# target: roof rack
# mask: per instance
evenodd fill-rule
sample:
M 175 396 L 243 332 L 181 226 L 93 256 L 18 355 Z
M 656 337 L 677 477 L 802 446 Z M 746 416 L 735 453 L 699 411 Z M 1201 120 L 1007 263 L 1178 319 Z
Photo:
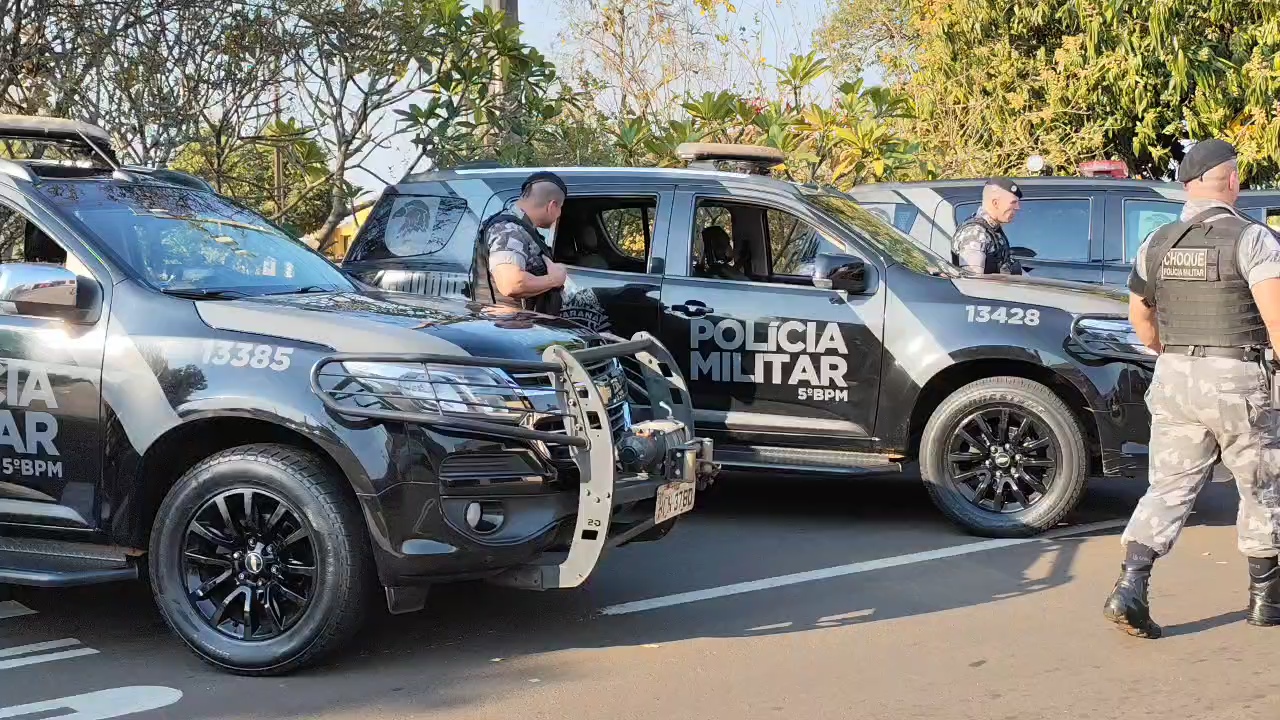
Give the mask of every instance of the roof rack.
M 100 127 L 84 122 L 54 117 L 0 114 L 0 140 L 11 140 L 45 142 L 73 146 L 90 155 L 98 156 L 114 169 L 118 168 L 119 164 L 111 145 L 110 135 Z
M 785 162 L 785 155 L 778 149 L 764 146 L 722 143 L 696 143 L 681 143 L 676 150 L 677 156 L 687 161 L 690 168 L 718 170 L 723 169 L 721 163 L 733 165 L 735 169 L 753 174 L 765 175 L 769 174 L 770 169 Z

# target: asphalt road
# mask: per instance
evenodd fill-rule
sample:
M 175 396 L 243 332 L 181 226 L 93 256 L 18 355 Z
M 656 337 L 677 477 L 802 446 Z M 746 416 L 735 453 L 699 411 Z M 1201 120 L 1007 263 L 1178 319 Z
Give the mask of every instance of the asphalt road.
M 1105 624 L 1099 612 L 1120 562 L 1119 527 L 1144 487 L 1142 482 L 1099 481 L 1058 537 L 1011 543 L 987 542 L 959 533 L 938 516 L 917 483 L 902 479 L 846 482 L 727 479 L 665 541 L 619 549 L 584 589 L 538 595 L 474 584 L 440 588 L 420 615 L 376 618 L 355 648 L 324 667 L 285 678 L 242 679 L 210 670 L 168 634 L 142 586 L 113 586 L 56 592 L 21 591 L 0 606 L 0 719 L 312 718 L 625 719 L 882 718 L 1105 718 L 1272 719 L 1280 715 L 1280 630 L 1252 628 L 1243 622 L 1245 564 L 1234 549 L 1234 487 L 1224 482 L 1209 485 L 1176 551 L 1157 568 L 1152 600 L 1167 637 L 1157 641 L 1138 641 Z

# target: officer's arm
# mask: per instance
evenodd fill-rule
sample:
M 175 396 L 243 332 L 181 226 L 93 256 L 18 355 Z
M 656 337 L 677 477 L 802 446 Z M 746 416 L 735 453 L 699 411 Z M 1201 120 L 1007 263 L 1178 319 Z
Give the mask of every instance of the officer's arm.
M 1270 229 L 1262 225 L 1254 225 L 1243 235 L 1238 246 L 1238 266 L 1247 279 L 1274 348 L 1280 337 L 1280 242 Z
M 561 287 L 563 283 L 556 277 L 551 275 L 543 276 L 535 276 L 518 266 L 508 261 L 495 265 L 490 265 L 494 283 L 500 293 L 511 298 L 520 298 L 536 296 Z
M 528 258 L 524 250 L 524 239 L 519 235 L 522 231 L 507 224 L 495 224 L 489 231 L 488 247 L 489 253 L 489 266 L 495 288 L 503 295 L 516 299 L 536 296 L 560 287 L 564 281 L 550 273 L 545 276 L 536 276 L 526 271 Z
M 1146 254 L 1149 243 L 1143 242 L 1137 252 L 1128 281 L 1130 291 L 1129 302 L 1129 319 L 1140 341 L 1145 346 L 1158 353 L 1163 349 L 1160 341 L 1155 306 L 1147 304 L 1145 297 L 1147 289 L 1146 266 Z
M 985 272 L 987 255 L 991 250 L 992 241 L 982 228 L 975 225 L 970 225 L 961 229 L 954 239 L 958 261 L 961 269 L 968 272 L 980 274 Z
M 1129 300 L 1129 319 L 1137 336 L 1142 344 L 1158 353 L 1163 349 L 1160 341 L 1155 308 L 1147 305 L 1143 296 L 1131 292 Z

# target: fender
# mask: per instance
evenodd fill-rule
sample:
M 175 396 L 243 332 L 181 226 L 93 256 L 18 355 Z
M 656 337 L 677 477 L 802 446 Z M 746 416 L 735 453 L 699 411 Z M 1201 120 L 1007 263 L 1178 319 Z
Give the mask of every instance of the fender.
M 369 452 L 377 443 L 355 442 L 355 436 L 373 433 L 380 434 L 384 432 L 380 427 L 371 425 L 366 429 L 349 429 L 339 432 L 332 424 L 327 412 L 309 412 L 265 398 L 224 395 L 195 399 L 176 408 L 180 423 L 157 439 L 157 445 L 172 433 L 179 432 L 192 423 L 215 418 L 244 418 L 271 423 L 306 438 L 322 449 L 347 477 L 357 495 L 370 495 L 377 493 L 370 478 L 379 473 L 378 467 L 384 468 L 389 461 L 384 440 L 381 453 Z
M 1024 348 L 1005 345 L 977 345 L 957 349 L 936 357 L 926 366 L 925 383 L 917 384 L 900 366 L 889 367 L 882 390 L 882 397 L 902 398 L 902 403 L 882 403 L 878 426 L 882 447 L 905 450 L 911 442 L 910 430 L 920 402 L 937 378 L 951 368 L 978 361 L 1010 361 L 1044 369 L 1069 383 L 1085 400 L 1086 409 L 1095 415 L 1110 412 L 1120 372 L 1114 364 L 1101 365 L 1086 375 L 1079 364 L 1068 359 L 1066 355 L 1039 348 Z

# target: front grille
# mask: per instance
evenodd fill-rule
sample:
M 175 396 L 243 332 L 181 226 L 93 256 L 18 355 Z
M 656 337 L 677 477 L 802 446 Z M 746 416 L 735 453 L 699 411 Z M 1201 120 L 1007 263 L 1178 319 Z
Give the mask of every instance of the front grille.
M 606 406 L 609 426 L 616 439 L 628 430 L 630 422 L 629 395 L 632 389 L 626 381 L 624 367 L 617 360 L 606 360 L 585 364 L 585 368 L 599 387 L 610 386 L 614 388 L 612 400 Z M 568 445 L 548 446 L 549 459 L 562 471 L 575 472 L 576 468 L 571 459 Z M 531 390 L 551 388 L 549 375 L 533 373 L 512 375 L 518 384 Z M 548 413 L 534 422 L 534 429 L 548 432 L 565 433 L 564 418 L 560 415 Z

